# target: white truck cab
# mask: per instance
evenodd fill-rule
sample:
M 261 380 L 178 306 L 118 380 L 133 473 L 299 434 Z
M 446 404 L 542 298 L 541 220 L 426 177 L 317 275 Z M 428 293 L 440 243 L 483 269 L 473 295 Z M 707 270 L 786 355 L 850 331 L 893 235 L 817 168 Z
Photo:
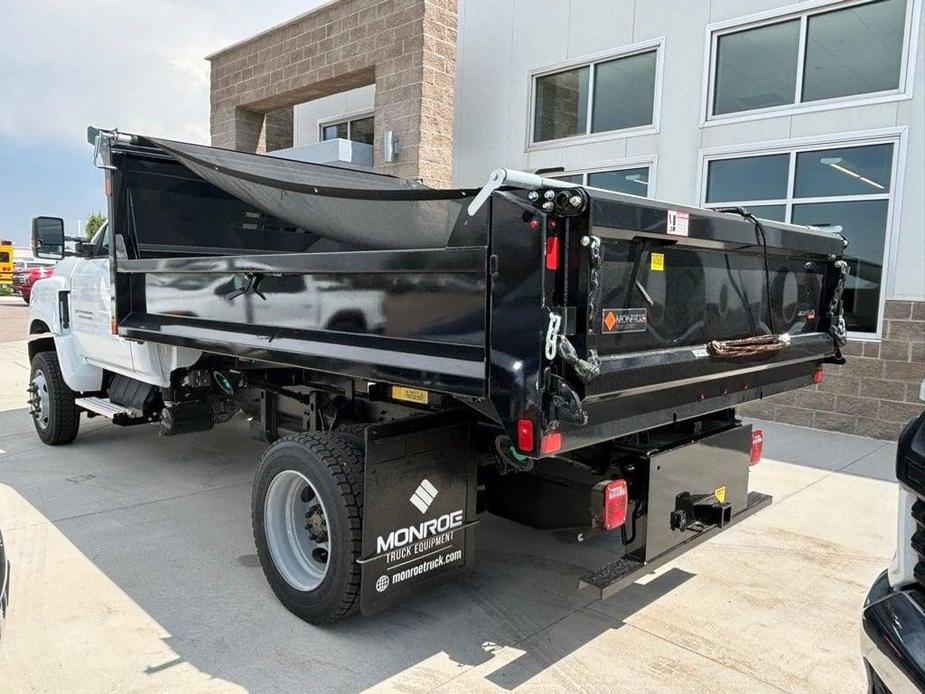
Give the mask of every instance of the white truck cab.
M 52 347 L 57 360 L 56 371 L 69 390 L 75 393 L 95 393 L 103 390 L 105 373 L 118 374 L 159 387 L 169 387 L 171 373 L 178 368 L 191 366 L 200 358 L 201 351 L 180 347 L 127 340 L 116 334 L 113 310 L 114 300 L 110 246 L 112 236 L 108 224 L 104 224 L 89 242 L 77 241 L 77 251 L 58 260 L 53 276 L 35 282 L 29 309 L 29 333 L 39 338 L 31 341 L 29 347 L 30 361 L 36 354 Z M 30 384 L 30 401 L 40 434 L 42 421 L 51 426 L 52 408 L 48 400 L 48 381 L 55 376 L 33 369 Z M 115 409 L 104 397 L 79 397 L 81 408 L 111 417 Z M 63 220 L 40 216 L 34 222 L 34 233 L 62 233 Z
M 95 391 L 101 388 L 104 369 L 158 386 L 168 386 L 171 372 L 177 368 L 193 365 L 202 352 L 185 348 L 130 341 L 115 334 L 112 271 L 110 256 L 111 233 L 108 224 L 104 224 L 89 242 L 79 244 L 77 254 L 66 256 L 57 263 L 53 276 L 36 282 L 30 307 L 30 334 L 46 332 L 53 336 L 64 380 L 71 389 L 78 392 Z M 69 320 L 62 326 L 61 295 L 66 294 L 69 307 Z

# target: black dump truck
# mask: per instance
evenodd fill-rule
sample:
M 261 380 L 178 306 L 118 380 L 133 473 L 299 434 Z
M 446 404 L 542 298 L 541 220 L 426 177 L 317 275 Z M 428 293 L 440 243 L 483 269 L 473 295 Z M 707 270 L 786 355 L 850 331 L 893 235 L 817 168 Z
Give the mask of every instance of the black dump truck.
M 113 335 L 134 346 L 155 348 L 168 379 L 160 382 L 139 366 L 107 369 L 88 387 L 67 376 L 76 359 L 66 341 L 88 320 L 62 270 L 50 292 L 57 316 L 30 345 L 34 375 L 30 399 L 39 435 L 50 444 L 72 440 L 81 414 L 110 416 L 117 425 L 154 423 L 167 435 L 206 430 L 243 411 L 254 433 L 270 443 L 255 472 L 252 507 L 254 538 L 265 575 L 285 607 L 317 624 L 389 607 L 473 562 L 480 514 L 488 513 L 587 543 L 611 543 L 619 559 L 581 577 L 580 586 L 607 596 L 770 503 L 771 497 L 749 489 L 749 471 L 760 455 L 761 435 L 735 417 L 735 406 L 819 381 L 823 362 L 841 363 L 845 332 L 841 300 L 847 272 L 839 233 L 755 219 L 746 209 L 702 210 L 586 187 L 518 171 L 497 170 L 482 188 L 442 190 L 357 168 L 312 164 L 91 128 L 96 163 L 105 173 L 109 225 L 104 237 L 75 253 L 108 259 Z M 63 231 L 48 217 L 33 225 L 36 255 L 63 255 Z

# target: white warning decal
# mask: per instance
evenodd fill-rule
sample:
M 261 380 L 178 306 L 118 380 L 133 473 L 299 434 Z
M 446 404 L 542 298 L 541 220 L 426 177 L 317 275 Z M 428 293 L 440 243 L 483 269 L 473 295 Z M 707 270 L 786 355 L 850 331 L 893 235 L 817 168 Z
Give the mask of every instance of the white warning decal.
M 685 236 L 689 236 L 689 213 L 685 211 L 673 210 L 667 210 L 667 233 L 671 235 Z

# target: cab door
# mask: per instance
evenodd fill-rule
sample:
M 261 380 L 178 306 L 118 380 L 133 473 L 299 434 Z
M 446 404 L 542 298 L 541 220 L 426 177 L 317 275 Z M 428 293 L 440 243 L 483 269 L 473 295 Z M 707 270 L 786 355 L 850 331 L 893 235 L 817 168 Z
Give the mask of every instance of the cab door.
M 130 343 L 117 335 L 112 334 L 113 316 L 113 304 L 111 274 L 111 262 L 109 252 L 111 238 L 108 223 L 99 230 L 90 243 L 89 253 L 76 263 L 70 279 L 70 293 L 69 300 L 72 332 L 84 357 L 90 363 L 114 371 L 131 373 L 133 366 Z

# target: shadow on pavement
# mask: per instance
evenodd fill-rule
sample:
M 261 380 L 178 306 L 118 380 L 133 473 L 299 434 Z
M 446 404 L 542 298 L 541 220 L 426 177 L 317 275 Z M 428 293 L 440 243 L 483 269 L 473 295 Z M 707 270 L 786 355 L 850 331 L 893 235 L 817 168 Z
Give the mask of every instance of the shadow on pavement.
M 368 618 L 356 617 L 327 628 L 312 627 L 289 614 L 270 592 L 255 556 L 250 524 L 250 479 L 263 445 L 248 438 L 242 421 L 202 434 L 171 438 L 157 437 L 154 427 L 117 428 L 105 422 L 84 420 L 76 443 L 52 450 L 37 443 L 26 410 L 0 412 L 0 483 L 9 486 L 55 526 L 75 548 L 168 633 L 165 642 L 174 656 L 140 665 L 130 687 L 159 689 L 160 677 L 187 662 L 199 671 L 254 692 L 317 689 L 340 692 L 364 689 L 404 673 L 411 689 L 429 689 L 495 657 L 497 650 L 512 647 L 526 652 L 489 675 L 487 680 L 506 689 L 520 686 L 609 629 L 620 629 L 624 620 L 693 576 L 675 568 L 644 585 L 635 584 L 608 602 L 606 611 L 569 632 L 569 641 L 535 651 L 530 637 L 597 602 L 592 594 L 577 591 L 577 578 L 591 568 L 615 558 L 617 548 L 600 541 L 574 545 L 496 517 L 482 516 L 475 569 L 428 590 L 400 607 Z M 42 568 L 44 581 L 67 581 L 67 562 Z M 5 535 L 11 538 L 30 530 L 6 519 Z M 121 630 L 99 648 L 120 648 Z M 420 682 L 421 672 L 404 672 L 421 664 L 430 682 Z M 15 617 L 6 638 L 16 639 Z M 14 566 L 30 561 L 13 557 Z M 126 637 L 126 657 L 133 657 Z

